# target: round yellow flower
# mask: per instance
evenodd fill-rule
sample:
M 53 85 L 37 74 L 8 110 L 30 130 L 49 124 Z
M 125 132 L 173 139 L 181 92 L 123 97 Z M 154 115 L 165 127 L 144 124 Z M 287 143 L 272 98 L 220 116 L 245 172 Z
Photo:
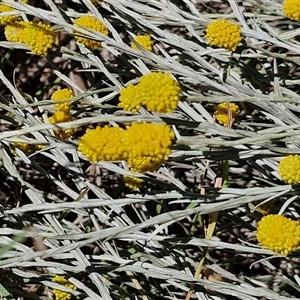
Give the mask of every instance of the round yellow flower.
M 76 25 L 79 27 L 85 27 L 92 30 L 100 32 L 103 34 L 108 35 L 108 30 L 105 24 L 98 20 L 94 17 L 88 15 L 80 17 L 74 20 L 74 25 Z M 92 50 L 97 50 L 97 49 L 101 48 L 101 42 L 93 40 L 88 38 L 82 37 L 82 33 L 78 32 L 75 31 L 74 33 L 77 41 L 83 44 L 88 48 Z
M 68 100 L 74 97 L 73 91 L 70 89 L 66 89 L 68 88 L 64 89 L 58 90 L 53 93 L 51 97 L 51 100 L 56 101 Z M 68 111 L 70 108 L 70 104 L 71 103 L 67 102 L 56 103 L 54 104 L 57 109 L 59 110 L 63 110 Z
M 207 26 L 206 30 L 206 34 L 205 36 L 208 40 L 211 45 L 226 49 L 231 51 L 235 51 L 242 38 L 241 37 L 241 28 L 238 24 L 230 22 L 224 19 L 220 20 L 217 20 L 213 21 Z
M 120 107 L 127 111 L 134 113 L 138 111 L 141 108 L 142 104 L 138 91 L 138 86 L 131 84 L 130 84 L 126 87 L 121 89 L 119 98 L 120 102 L 118 105 Z
M 125 185 L 126 186 L 131 189 L 134 190 L 135 190 L 139 189 L 142 185 L 144 181 L 143 179 L 137 177 L 129 176 L 123 176 L 124 181 Z
M 86 133 L 81 138 L 79 142 L 78 150 L 82 152 L 89 160 L 91 163 L 101 161 L 113 161 L 124 160 L 127 156 L 126 149 L 123 142 L 124 136 L 124 129 L 117 127 L 110 127 L 106 125 L 106 126 L 102 128 L 98 126 L 96 129 L 87 129 Z
M 53 293 L 55 297 L 56 300 L 69 300 L 72 298 L 72 294 L 67 292 L 56 289 L 53 289 Z M 64 277 L 56 275 L 52 280 L 54 282 L 58 283 L 71 289 L 76 290 L 76 286 L 74 285 L 66 279 Z
M 22 43 L 21 41 L 22 31 L 24 30 L 25 26 L 24 27 L 24 22 L 15 22 L 5 27 L 5 36 L 8 41 L 13 42 L 18 42 Z
M 21 17 L 18 15 L 13 15 L 9 16 L 6 16 L 0 17 L 0 26 L 4 26 L 8 24 L 14 22 L 18 22 L 16 21 L 21 20 Z M 15 11 L 15 9 L 4 4 L 0 4 L 0 13 L 5 12 L 11 12 Z M 28 0 L 23 0 L 20 2 L 28 3 Z
M 17 156 L 16 148 L 17 148 L 22 151 L 28 156 L 36 151 L 41 150 L 45 148 L 45 145 L 34 144 L 30 144 L 25 142 L 11 142 L 10 145 L 10 149 L 11 153 L 15 156 Z M 27 134 L 28 137 L 32 138 L 34 137 L 29 134 Z
M 17 154 L 15 150 L 15 148 L 17 148 L 24 152 L 27 155 L 29 155 L 36 151 L 37 149 L 34 145 L 23 142 L 12 142 L 10 145 L 10 150 L 13 155 L 16 156 Z
M 179 84 L 176 80 L 171 77 L 170 73 L 153 72 L 142 76 L 138 85 L 138 90 L 140 99 L 143 105 L 150 111 L 156 112 L 165 113 L 171 112 L 177 108 L 180 98 L 181 88 Z
M 147 50 L 151 52 L 154 44 L 154 41 L 152 40 L 150 35 L 137 35 L 134 39 L 137 43 Z M 136 50 L 140 50 L 139 49 L 134 42 L 131 42 L 131 47 Z
M 165 160 L 167 160 L 171 152 L 172 139 L 175 137 L 169 126 L 163 124 L 147 123 L 137 123 L 135 122 L 126 127 L 126 133 L 124 141 L 125 146 L 128 152 L 127 162 L 132 171 L 143 173 L 149 171 L 151 172 L 157 170 Z
M 234 122 L 236 117 L 240 112 L 240 111 L 239 107 L 235 104 L 233 103 L 223 102 L 216 106 L 214 114 L 215 115 L 217 120 L 221 125 L 226 126 L 228 125 L 229 119 L 230 113 L 231 115 L 231 121 Z
M 294 20 L 299 21 L 300 19 L 300 0 L 285 0 L 283 6 L 283 10 L 286 16 L 291 19 Z
M 279 253 L 285 256 L 297 250 L 300 243 L 300 223 L 284 216 L 280 215 L 274 215 L 270 214 L 270 215 L 265 216 L 259 221 L 257 231 L 257 239 L 261 245 L 277 253 Z
M 279 162 L 279 173 L 283 181 L 288 184 L 295 184 L 300 183 L 300 157 L 297 155 L 289 155 Z
M 9 16 L 4 16 L 0 17 L 0 26 L 4 26 L 12 22 L 15 22 L 21 19 L 20 16 L 16 15 L 13 15 Z M 10 12 L 14 11 L 14 9 L 6 5 L 2 4 L 0 4 L 0 13 L 5 12 Z
M 8 41 L 21 43 L 26 45 L 30 48 L 31 52 L 40 55 L 46 55 L 54 43 L 55 41 L 55 32 L 51 29 L 50 25 L 41 23 L 41 22 L 37 23 L 21 21 L 22 22 L 11 23 L 5 27 L 5 36 Z
M 71 114 L 69 111 L 65 111 L 59 110 L 55 112 L 52 117 L 49 117 L 49 122 L 52 124 L 70 122 L 76 120 L 76 118 L 71 116 Z M 65 139 L 74 137 L 75 133 L 80 130 L 80 127 L 76 127 L 78 128 L 70 128 L 59 130 L 54 130 L 55 135 L 61 138 Z

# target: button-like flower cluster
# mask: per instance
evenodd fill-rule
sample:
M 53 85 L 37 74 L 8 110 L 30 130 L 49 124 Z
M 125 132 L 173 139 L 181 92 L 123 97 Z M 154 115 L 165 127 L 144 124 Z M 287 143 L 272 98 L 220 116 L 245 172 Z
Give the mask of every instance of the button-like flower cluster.
M 23 142 L 13 142 L 11 143 L 10 144 L 10 149 L 11 153 L 15 156 L 17 156 L 17 154 L 15 150 L 17 148 L 24 152 L 27 156 L 35 152 L 35 151 L 44 149 L 45 147 L 44 145 L 40 145 L 30 144 Z
M 21 43 L 26 45 L 30 48 L 31 52 L 40 55 L 46 55 L 54 43 L 55 41 L 55 32 L 51 29 L 50 25 L 41 23 L 41 22 L 37 23 L 21 21 L 20 22 L 12 23 L 5 27 L 5 35 L 7 40 L 11 42 L 16 42 Z
M 54 116 L 49 117 L 49 122 L 52 124 L 62 123 L 69 122 L 76 120 L 76 118 L 71 115 L 70 111 L 62 110 L 58 110 L 52 115 Z M 54 130 L 55 135 L 63 139 L 72 138 L 73 138 L 76 132 L 80 130 L 80 128 L 76 127 L 74 128 L 70 128 L 64 129 Z
M 235 51 L 242 38 L 241 37 L 241 28 L 238 24 L 230 22 L 224 19 L 220 20 L 217 20 L 213 21 L 207 26 L 206 30 L 206 34 L 205 36 L 208 40 L 211 45 L 226 49 L 231 51 Z
M 58 90 L 53 93 L 51 97 L 51 100 L 55 101 L 59 101 L 57 104 L 57 102 L 54 104 L 57 109 L 60 110 L 65 111 L 69 111 L 70 109 L 70 103 L 68 102 L 61 102 L 64 100 L 68 100 L 74 97 L 73 91 L 70 89 L 61 89 L 63 90 Z
M 275 252 L 286 256 L 287 255 L 297 250 L 300 243 L 300 225 L 299 221 L 295 221 L 291 219 L 281 215 L 274 215 L 270 214 L 270 215 L 265 216 L 259 221 L 257 231 L 257 239 L 260 244 L 265 247 Z
M 4 16 L 0 17 L 0 26 L 4 26 L 10 23 L 19 21 L 20 19 L 21 21 L 21 17 L 17 15 L 10 15 L 8 16 Z M 11 12 L 16 11 L 13 8 L 8 6 L 4 4 L 0 4 L 0 13 L 5 12 Z M 27 3 L 28 3 L 28 0 L 22 0 L 22 2 Z
M 109 32 L 105 24 L 100 21 L 94 17 L 90 16 L 91 15 L 87 15 L 81 17 L 74 20 L 74 25 L 78 26 L 79 27 L 91 29 L 95 31 L 97 31 L 108 36 Z M 101 42 L 86 38 L 82 36 L 82 33 L 75 31 L 74 33 L 77 41 L 83 44 L 88 48 L 92 50 L 96 50 L 100 48 L 101 48 Z
M 16 21 L 20 20 L 20 16 L 16 15 L 12 15 L 8 16 L 4 16 L 0 17 L 0 25 L 3 26 L 4 26 L 12 22 L 16 22 Z M 14 9 L 6 5 L 2 4 L 0 4 L 0 13 L 5 12 L 10 12 L 14 11 Z
M 289 155 L 279 162 L 279 173 L 283 181 L 288 184 L 295 184 L 300 183 L 300 157 L 297 155 Z
M 125 130 L 119 127 L 110 127 L 106 125 L 106 126 L 102 128 L 98 126 L 94 129 L 87 129 L 86 133 L 81 138 L 79 143 L 78 150 L 82 152 L 89 160 L 91 163 L 99 161 L 114 161 L 123 160 L 127 158 L 126 150 L 123 142 L 124 138 L 124 132 Z
M 174 134 L 171 130 L 169 126 L 163 124 L 147 123 L 139 123 L 133 122 L 131 125 L 126 127 L 126 134 L 124 142 L 126 148 L 128 152 L 127 162 L 133 171 L 144 173 L 148 171 L 154 171 L 160 167 L 164 160 L 167 160 L 171 152 L 172 139 L 174 138 Z
M 151 52 L 154 44 L 154 41 L 152 40 L 150 35 L 137 35 L 134 39 L 136 43 L 132 42 L 131 43 L 131 47 L 136 50 L 140 50 L 139 49 L 136 44 L 137 43 L 147 50 Z
M 285 0 L 283 6 L 283 10 L 286 16 L 289 18 L 293 20 L 299 21 L 300 19 L 300 1 L 298 0 Z
M 70 102 L 63 102 L 61 103 L 56 103 L 54 104 L 55 106 L 58 110 L 50 117 L 49 118 L 49 122 L 52 124 L 70 122 L 76 120 L 76 117 L 71 116 L 70 107 Z M 71 99 L 74 95 L 71 89 L 63 89 L 57 91 L 52 94 L 51 99 L 51 100 L 56 101 L 67 100 Z M 65 139 L 70 138 L 68 137 L 73 138 L 76 132 L 80 131 L 80 127 L 76 127 L 74 128 L 70 128 L 59 130 L 54 130 L 55 135 L 61 138 Z
M 129 176 L 123 176 L 123 178 L 125 185 L 126 186 L 131 189 L 134 190 L 135 190 L 139 189 L 142 185 L 144 181 L 143 179 L 137 177 Z
M 171 146 L 174 135 L 169 126 L 161 124 L 149 123 L 143 123 L 139 124 L 134 122 L 132 125 L 127 126 L 126 130 L 118 127 L 112 127 L 106 126 L 102 128 L 98 126 L 96 129 L 87 129 L 85 135 L 80 139 L 78 149 L 80 151 L 88 158 L 91 163 L 103 160 L 106 161 L 111 161 L 126 160 L 132 171 L 144 173 L 148 171 L 153 171 L 159 168 L 163 161 L 168 159 L 171 152 Z
M 76 286 L 63 277 L 61 276 L 56 275 L 52 280 L 52 281 L 62 285 L 71 289 L 76 290 Z M 54 295 L 56 300 L 69 300 L 72 298 L 72 294 L 67 292 L 56 289 L 52 289 L 54 290 L 52 291 Z
M 145 106 L 149 111 L 164 113 L 172 112 L 178 105 L 180 98 L 181 88 L 178 82 L 168 73 L 157 72 L 153 72 L 142 76 L 139 83 L 135 86 L 131 84 L 128 87 L 121 89 L 119 100 L 120 100 L 119 107 L 134 113 L 139 110 L 141 106 Z
M 217 120 L 221 125 L 226 126 L 227 126 L 229 121 L 234 122 L 236 117 L 240 112 L 240 111 L 239 107 L 235 104 L 233 103 L 223 102 L 216 106 L 214 114 Z
M 137 112 L 142 106 L 142 104 L 139 95 L 138 85 L 129 84 L 126 88 L 122 88 L 120 94 L 119 101 L 120 99 L 119 107 L 122 107 L 124 110 L 129 111 L 133 113 Z

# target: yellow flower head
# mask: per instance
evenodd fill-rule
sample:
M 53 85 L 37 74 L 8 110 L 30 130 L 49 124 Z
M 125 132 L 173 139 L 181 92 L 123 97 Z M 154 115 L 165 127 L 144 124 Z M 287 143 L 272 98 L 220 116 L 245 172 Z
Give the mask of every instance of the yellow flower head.
M 142 104 L 140 97 L 138 93 L 138 86 L 131 84 L 129 84 L 126 88 L 122 88 L 120 92 L 120 98 L 119 96 L 120 103 L 117 105 L 127 111 L 134 113 L 136 112 L 141 108 Z
M 143 179 L 137 177 L 129 176 L 123 176 L 124 182 L 125 182 L 125 186 L 126 186 L 131 189 L 134 190 L 135 190 L 139 189 L 142 185 L 144 181 Z
M 52 280 L 52 281 L 62 285 L 71 289 L 76 290 L 76 286 L 74 285 L 66 279 L 64 277 L 56 275 Z M 53 293 L 55 297 L 56 300 L 69 300 L 72 298 L 72 294 L 67 292 L 62 291 L 57 289 L 53 289 Z
M 265 216 L 259 221 L 257 231 L 257 240 L 262 246 L 267 248 L 275 252 L 286 256 L 287 255 L 297 250 L 300 243 L 300 223 L 284 216 L 280 215 L 274 215 L 270 214 L 270 215 Z
M 125 146 L 128 152 L 128 157 L 127 162 L 133 171 L 143 173 L 156 170 L 160 167 L 164 160 L 167 160 L 171 152 L 172 139 L 174 138 L 174 134 L 171 130 L 169 126 L 163 124 L 147 123 L 137 123 L 135 122 L 126 127 Z
M 286 16 L 291 19 L 294 20 L 299 21 L 300 19 L 300 0 L 285 0 L 283 6 L 283 10 Z
M 10 149 L 11 153 L 15 156 L 17 156 L 16 148 L 17 148 L 22 151 L 28 156 L 36 151 L 41 150 L 45 148 L 45 145 L 34 144 L 30 144 L 25 142 L 11 142 L 10 145 Z M 29 133 L 27 136 L 33 138 Z
M 50 25 L 44 24 L 40 22 L 38 23 L 29 22 L 21 21 L 22 22 L 11 23 L 5 27 L 5 36 L 8 41 L 21 43 L 26 45 L 30 48 L 31 52 L 40 55 L 47 55 L 48 51 L 52 46 L 55 41 L 55 32 L 51 29 Z
M 221 125 L 226 126 L 227 126 L 230 119 L 231 119 L 232 122 L 234 122 L 236 117 L 240 112 L 240 111 L 239 107 L 236 104 L 232 103 L 224 102 L 216 106 L 214 114 L 215 115 L 217 120 Z
M 207 26 L 206 30 L 206 34 L 205 36 L 208 40 L 211 45 L 226 49 L 231 51 L 235 51 L 242 38 L 241 37 L 241 28 L 238 24 L 230 22 L 224 19 L 220 20 L 217 20 L 213 21 Z
M 64 89 L 58 90 L 53 93 L 51 97 L 51 100 L 56 101 L 68 100 L 74 97 L 73 91 L 70 89 L 66 89 L 68 88 Z M 56 103 L 54 104 L 57 109 L 60 110 L 68 111 L 70 108 L 70 104 L 71 103 L 67 102 Z
M 0 26 L 4 26 L 12 22 L 15 22 L 21 19 L 20 16 L 16 15 L 13 15 L 9 16 L 4 16 L 0 17 Z M 10 12 L 14 11 L 14 9 L 6 5 L 2 4 L 0 4 L 0 13 L 5 12 Z
M 152 40 L 150 35 L 137 35 L 134 40 L 140 45 L 144 48 L 149 51 L 153 51 L 152 50 L 154 44 L 154 41 Z M 139 49 L 134 42 L 131 42 L 131 47 L 136 50 L 140 50 Z
M 24 152 L 27 156 L 31 154 L 37 150 L 36 146 L 34 145 L 23 142 L 12 142 L 11 145 L 10 150 L 13 155 L 16 156 L 17 154 L 15 150 L 15 148 L 17 148 Z
M 170 73 L 153 72 L 142 76 L 138 85 L 139 96 L 142 103 L 149 111 L 164 113 L 171 112 L 177 108 L 180 98 L 181 88 L 179 84 L 176 80 L 171 77 Z
M 71 114 L 69 111 L 65 111 L 59 110 L 55 112 L 52 117 L 49 117 L 49 122 L 52 124 L 70 122 L 76 120 L 76 118 L 71 116 Z M 76 127 L 78 128 L 69 128 L 61 130 L 54 130 L 55 135 L 61 138 L 65 139 L 74 137 L 75 133 L 80 130 L 80 127 Z
M 18 15 L 13 15 L 9 16 L 6 16 L 0 17 L 0 26 L 4 26 L 8 24 L 14 22 L 18 22 L 16 21 L 21 20 L 21 17 Z M 0 13 L 5 12 L 11 12 L 16 11 L 13 8 L 8 6 L 4 4 L 0 4 Z M 22 2 L 27 3 L 28 3 L 28 0 L 22 0 Z
M 89 160 L 91 163 L 101 161 L 115 161 L 122 160 L 126 159 L 127 155 L 124 145 L 123 141 L 124 137 L 124 129 L 117 127 L 110 127 L 106 125 L 106 126 L 102 128 L 98 126 L 96 129 L 87 129 L 86 133 L 82 136 L 79 142 L 78 150 L 82 152 Z
M 284 158 L 284 159 L 280 161 L 279 166 L 279 173 L 283 181 L 288 184 L 295 184 L 300 183 L 300 157 L 297 155 L 289 155 Z
M 14 42 L 20 42 L 22 37 L 22 32 L 24 29 L 24 22 L 15 22 L 5 27 L 5 36 L 7 40 L 7 41 Z
M 80 17 L 74 20 L 74 25 L 76 25 L 79 27 L 85 27 L 99 32 L 103 34 L 108 35 L 108 30 L 105 24 L 98 20 L 94 17 L 88 15 Z M 76 40 L 81 43 L 85 45 L 88 48 L 92 50 L 96 50 L 100 48 L 101 48 L 101 42 L 82 37 L 82 34 L 78 32 L 74 32 Z

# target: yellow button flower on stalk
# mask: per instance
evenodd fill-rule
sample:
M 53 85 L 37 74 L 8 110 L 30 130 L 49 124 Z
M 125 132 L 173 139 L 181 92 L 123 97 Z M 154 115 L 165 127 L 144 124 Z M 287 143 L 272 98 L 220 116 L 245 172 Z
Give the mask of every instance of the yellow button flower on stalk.
M 222 103 L 221 103 L 216 106 L 214 114 L 217 120 L 221 125 L 226 126 L 227 126 L 230 119 L 229 116 L 231 116 L 231 122 L 234 122 L 236 117 L 240 112 L 239 106 L 233 103 L 224 102 Z
M 154 41 L 152 40 L 150 35 L 137 35 L 134 39 L 136 43 L 137 43 L 147 50 L 151 52 L 154 44 Z M 140 50 L 139 49 L 135 43 L 133 42 L 131 42 L 131 47 L 136 50 Z
M 62 123 L 69 122 L 76 120 L 76 118 L 71 116 L 71 113 L 68 111 L 57 110 L 53 115 L 52 117 L 49 117 L 49 122 L 52 124 Z M 75 127 L 77 128 L 70 128 L 59 130 L 54 130 L 55 135 L 61 138 L 66 139 L 70 137 L 71 138 L 73 138 L 76 132 L 80 130 L 80 127 Z
M 110 34 L 105 24 L 100 21 L 94 17 L 90 16 L 91 15 L 87 15 L 81 17 L 74 20 L 74 25 L 78 26 L 79 27 L 91 29 L 95 31 L 97 31 L 105 35 L 106 35 Z M 101 48 L 101 42 L 93 40 L 88 38 L 82 37 L 83 34 L 79 32 L 75 31 L 74 33 L 77 41 L 83 44 L 88 48 L 92 50 L 96 50 Z
M 179 84 L 176 80 L 172 78 L 170 73 L 153 72 L 148 74 L 144 75 L 140 78 L 140 82 L 136 85 L 129 84 L 128 87 L 121 89 L 118 106 L 123 108 L 125 110 L 132 112 L 137 112 L 143 105 L 150 111 L 164 113 L 171 112 L 177 108 L 180 98 L 181 88 Z
M 270 215 L 265 216 L 259 221 L 257 231 L 257 240 L 262 246 L 267 248 L 275 252 L 285 256 L 297 250 L 300 243 L 300 225 L 299 221 L 295 221 L 291 219 L 281 215 L 274 215 L 270 214 Z
M 295 184 L 300 183 L 300 159 L 299 155 L 289 155 L 279 162 L 279 173 L 283 181 L 288 184 Z
M 15 22 L 5 27 L 5 36 L 7 40 L 8 41 L 12 42 L 16 42 L 23 43 L 21 40 L 22 36 L 22 31 L 23 31 L 25 27 L 24 23 L 26 22 Z
M 15 21 L 21 20 L 20 16 L 16 15 L 11 15 L 9 16 L 4 16 L 0 17 L 0 26 L 4 26 L 12 22 L 17 22 Z M 14 9 L 6 5 L 2 4 L 0 4 L 0 13 L 5 12 L 13 12 L 14 10 Z
M 52 281 L 62 285 L 71 289 L 76 290 L 76 286 L 63 277 L 61 276 L 56 275 L 52 280 Z M 72 294 L 58 289 L 53 289 L 53 293 L 55 297 L 56 300 L 69 300 L 72 298 Z
M 180 98 L 181 88 L 178 82 L 172 77 L 170 73 L 154 72 L 150 73 L 142 76 L 138 85 L 138 87 L 142 103 L 149 110 L 155 112 L 166 113 L 171 112 L 177 108 Z
M 38 148 L 34 145 L 23 142 L 13 142 L 9 145 L 11 146 L 10 149 L 11 153 L 15 156 L 17 156 L 17 154 L 15 150 L 15 148 L 17 148 L 24 152 L 27 155 L 29 155 L 35 152 Z
M 64 89 L 58 90 L 53 93 L 51 97 L 51 100 L 56 101 L 68 100 L 74 97 L 73 91 L 70 89 L 66 89 L 68 88 Z M 54 104 L 57 109 L 60 110 L 65 111 L 69 111 L 70 109 L 70 103 L 68 102 L 63 102 L 59 103 L 56 103 Z
M 147 123 L 139 123 L 133 122 L 132 124 L 126 127 L 126 135 L 124 141 L 128 154 L 127 162 L 132 171 L 143 173 L 149 171 L 151 172 L 157 170 L 165 160 L 167 160 L 171 152 L 172 139 L 175 137 L 169 126 L 163 124 Z
M 5 35 L 7 40 L 11 42 L 16 42 L 21 43 L 27 45 L 30 49 L 32 53 L 40 55 L 47 55 L 49 50 L 55 42 L 55 32 L 51 29 L 50 25 L 41 23 L 41 22 L 37 23 L 21 21 L 22 22 L 17 22 L 9 24 L 5 28 Z
M 223 19 L 221 20 L 215 20 L 213 21 L 207 26 L 206 30 L 206 34 L 205 36 L 208 40 L 211 45 L 226 49 L 231 51 L 235 51 L 238 45 L 242 39 L 241 36 L 241 27 L 237 24 Z
M 289 18 L 293 20 L 299 21 L 300 19 L 300 0 L 284 0 L 283 7 L 284 14 Z
M 123 177 L 125 185 L 126 186 L 131 189 L 134 190 L 136 190 L 141 187 L 144 181 L 143 179 L 136 177 L 130 176 L 126 176 L 124 175 Z
M 120 102 L 118 105 L 120 107 L 127 111 L 129 111 L 133 113 L 136 113 L 142 106 L 141 98 L 140 97 L 138 87 L 137 85 L 130 84 L 125 88 L 121 89 L 119 98 Z
M 10 16 L 4 16 L 0 17 L 0 26 L 4 26 L 10 23 L 15 22 L 22 19 L 21 18 L 19 15 L 12 15 Z M 11 12 L 15 11 L 15 9 L 11 7 L 4 4 L 0 4 L 0 13 L 5 12 Z M 22 2 L 27 3 L 28 3 L 28 0 L 22 0 Z
M 124 129 L 117 127 L 110 127 L 106 125 L 105 127 L 98 127 L 94 129 L 87 129 L 86 133 L 82 136 L 79 142 L 78 150 L 82 152 L 89 160 L 91 163 L 101 161 L 116 161 L 123 160 L 127 158 L 127 154 L 126 149 L 123 142 L 124 138 Z

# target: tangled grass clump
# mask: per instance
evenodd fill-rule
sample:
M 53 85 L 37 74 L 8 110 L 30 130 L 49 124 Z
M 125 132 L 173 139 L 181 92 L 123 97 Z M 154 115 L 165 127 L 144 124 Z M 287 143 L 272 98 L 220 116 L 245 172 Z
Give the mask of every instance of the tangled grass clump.
M 0 203 L 1 209 L 0 242 L 1 252 L 0 293 L 4 299 L 89 299 L 122 300 L 198 299 L 213 300 L 226 299 L 277 300 L 298 299 L 300 294 L 299 277 L 299 145 L 300 130 L 299 61 L 299 0 L 204 1 L 114 0 L 96 1 L 8 1 L 0 4 L 0 22 L 2 33 L 0 40 L 0 102 L 1 110 L 0 143 Z

